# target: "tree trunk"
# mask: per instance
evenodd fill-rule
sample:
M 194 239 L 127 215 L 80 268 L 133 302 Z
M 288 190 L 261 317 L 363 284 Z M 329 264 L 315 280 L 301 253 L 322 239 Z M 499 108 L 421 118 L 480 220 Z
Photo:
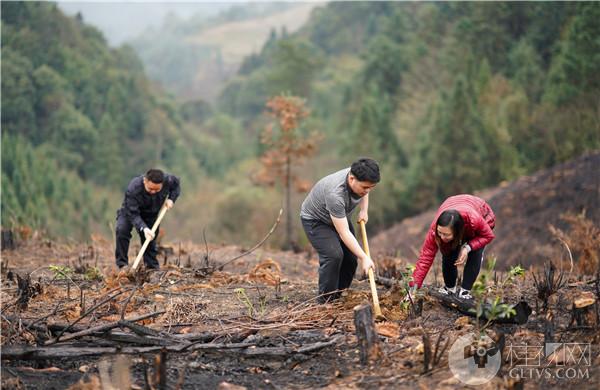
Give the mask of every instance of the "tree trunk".
M 291 156 L 288 155 L 286 158 L 285 188 L 286 208 L 286 234 L 284 248 L 288 250 L 292 248 L 292 226 L 291 195 Z
M 354 307 L 354 321 L 357 339 L 360 350 L 360 361 L 363 365 L 374 361 L 381 356 L 381 352 L 378 340 L 378 336 L 374 324 L 371 308 L 371 306 L 367 304 L 364 304 Z

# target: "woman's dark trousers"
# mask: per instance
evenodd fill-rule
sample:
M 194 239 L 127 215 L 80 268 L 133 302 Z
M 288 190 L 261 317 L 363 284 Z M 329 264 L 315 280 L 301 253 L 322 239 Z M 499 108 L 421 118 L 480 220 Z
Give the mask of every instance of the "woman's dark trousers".
M 469 252 L 466 263 L 464 267 L 462 282 L 462 288 L 470 291 L 479 273 L 483 260 L 485 246 L 481 249 Z M 442 269 L 445 285 L 450 288 L 454 287 L 456 285 L 457 275 L 457 266 L 454 265 L 458 257 L 460 251 L 460 247 L 448 255 L 443 257 L 442 265 Z

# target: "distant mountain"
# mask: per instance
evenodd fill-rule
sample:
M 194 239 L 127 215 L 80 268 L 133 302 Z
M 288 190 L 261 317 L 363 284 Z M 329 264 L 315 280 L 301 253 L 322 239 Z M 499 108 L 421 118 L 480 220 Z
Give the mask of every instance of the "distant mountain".
M 273 33 L 282 34 L 292 33 L 299 29 L 308 19 L 312 10 L 320 3 L 251 3 L 231 8 L 214 17 L 209 19 L 199 14 L 185 21 L 174 16 L 167 18 L 161 27 L 148 29 L 136 38 L 129 41 L 142 59 L 148 75 L 177 97 L 186 100 L 200 99 L 210 101 L 214 101 L 227 81 L 236 74 L 244 58 L 253 53 L 259 52 L 265 43 Z
M 111 46 L 118 46 L 138 36 L 149 28 L 160 26 L 167 17 L 187 20 L 192 17 L 208 19 L 231 7 L 233 3 L 227 2 L 216 2 L 212 3 L 200 2 L 116 2 L 58 1 L 58 6 L 67 15 L 74 16 L 79 13 L 83 16 L 83 20 L 101 30 Z

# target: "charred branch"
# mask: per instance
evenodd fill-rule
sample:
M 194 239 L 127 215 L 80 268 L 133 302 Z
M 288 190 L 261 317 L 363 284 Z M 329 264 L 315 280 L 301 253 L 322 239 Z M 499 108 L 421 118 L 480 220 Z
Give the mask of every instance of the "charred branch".
M 474 300 L 464 300 L 452 295 L 446 295 L 430 289 L 429 295 L 433 297 L 446 307 L 456 310 L 468 316 L 476 317 L 476 304 Z M 523 324 L 527 323 L 529 316 L 533 311 L 526 301 L 520 301 L 519 303 L 510 306 L 515 310 L 516 314 L 502 318 L 495 319 L 494 322 L 499 323 Z M 488 311 L 489 307 L 489 304 L 484 304 L 484 313 Z M 480 318 L 486 320 L 485 315 Z

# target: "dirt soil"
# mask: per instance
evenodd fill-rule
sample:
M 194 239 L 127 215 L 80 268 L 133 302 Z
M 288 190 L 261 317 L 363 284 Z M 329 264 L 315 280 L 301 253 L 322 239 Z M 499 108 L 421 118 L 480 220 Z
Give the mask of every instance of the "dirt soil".
M 379 287 L 379 294 L 386 322 L 377 324 L 382 355 L 370 364 L 361 365 L 353 318 L 353 307 L 370 301 L 368 282 L 355 280 L 349 291 L 335 304 L 319 305 L 315 303 L 318 262 L 313 254 L 270 251 L 261 249 L 226 266 L 221 272 L 214 267 L 243 252 L 243 247 L 227 246 L 206 246 L 189 243 L 172 245 L 160 255 L 161 270 L 148 275 L 138 285 L 117 273 L 113 266 L 112 243 L 97 238 L 90 244 L 58 244 L 39 237 L 31 237 L 16 249 L 2 251 L 2 388 L 52 389 L 79 388 L 98 389 L 112 382 L 113 388 L 145 388 L 161 366 L 155 362 L 158 351 L 122 354 L 108 353 L 98 356 L 84 356 L 85 349 L 115 345 L 115 341 L 99 334 L 57 343 L 46 348 L 74 347 L 82 353 L 67 357 L 12 359 L 5 354 L 21 347 L 46 343 L 58 334 L 43 331 L 52 325 L 72 323 L 109 294 L 122 293 L 75 324 L 82 329 L 118 321 L 122 313 L 127 318 L 164 311 L 138 323 L 159 333 L 158 339 L 168 340 L 208 334 L 193 350 L 166 353 L 166 389 L 235 389 L 241 386 L 254 389 L 357 388 L 428 388 L 457 389 L 466 387 L 449 370 L 447 348 L 438 363 L 424 373 L 424 361 L 427 349 L 423 342 L 423 332 L 428 334 L 434 349 L 437 341 L 451 345 L 459 336 L 474 333 L 475 320 L 441 305 L 433 298 L 425 296 L 421 315 L 412 314 L 400 303 L 404 295 L 403 289 Z M 525 325 L 491 325 L 492 334 L 505 333 L 506 345 L 542 345 L 544 341 L 544 324 L 549 313 L 553 316 L 555 342 L 591 343 L 589 377 L 569 379 L 568 384 L 582 389 L 597 389 L 600 385 L 599 327 L 579 328 L 570 325 L 572 300 L 583 293 L 594 294 L 594 284 L 574 273 L 565 277 L 568 282 L 552 299 L 547 310 L 542 310 L 530 273 L 520 280 L 515 287 L 505 289 L 504 301 L 516 303 L 522 296 L 535 310 Z M 481 387 L 489 389 L 512 388 L 564 387 L 565 379 L 547 378 L 518 380 L 509 376 L 508 351 L 504 348 L 505 361 L 497 376 Z M 17 273 L 21 278 L 29 274 L 31 282 L 30 297 L 25 307 L 18 306 L 19 290 L 15 281 Z M 380 266 L 390 276 L 407 266 L 400 258 L 387 257 Z M 122 352 L 139 345 L 122 341 Z M 121 334 L 136 336 L 126 328 L 121 328 Z M 33 320 L 42 331 L 27 327 Z M 307 345 L 314 349 L 301 352 Z M 132 248 L 131 259 L 138 248 Z
M 600 150 L 554 167 L 500 186 L 477 194 L 489 203 L 496 215 L 495 239 L 486 250 L 487 254 L 496 256 L 498 266 L 505 268 L 511 265 L 521 264 L 527 266 L 568 257 L 566 249 L 552 232 L 552 226 L 562 230 L 568 230 L 570 226 L 564 216 L 582 214 L 599 228 L 600 224 Z M 403 258 L 412 263 L 416 262 L 427 230 L 435 215 L 436 208 L 407 219 L 373 237 L 371 246 L 373 252 L 380 256 L 391 256 Z M 574 259 L 580 254 L 572 248 Z

